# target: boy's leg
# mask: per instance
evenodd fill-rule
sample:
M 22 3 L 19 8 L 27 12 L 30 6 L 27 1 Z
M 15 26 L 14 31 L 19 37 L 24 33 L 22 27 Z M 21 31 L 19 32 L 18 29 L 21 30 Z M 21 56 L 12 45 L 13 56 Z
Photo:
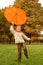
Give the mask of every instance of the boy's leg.
M 28 58 L 28 54 L 26 46 L 26 43 L 23 43 L 23 46 L 24 54 L 26 57 L 27 58 Z
M 22 48 L 22 44 L 20 44 L 22 43 L 18 44 L 18 62 L 22 61 L 21 60 L 21 56 Z

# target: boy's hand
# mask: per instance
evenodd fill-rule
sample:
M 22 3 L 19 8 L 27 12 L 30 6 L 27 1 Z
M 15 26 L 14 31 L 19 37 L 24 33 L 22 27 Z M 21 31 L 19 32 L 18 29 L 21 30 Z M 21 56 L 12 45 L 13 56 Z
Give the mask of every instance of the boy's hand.
M 12 25 L 14 25 L 14 22 L 12 22 Z
M 30 38 L 27 39 L 32 40 Z

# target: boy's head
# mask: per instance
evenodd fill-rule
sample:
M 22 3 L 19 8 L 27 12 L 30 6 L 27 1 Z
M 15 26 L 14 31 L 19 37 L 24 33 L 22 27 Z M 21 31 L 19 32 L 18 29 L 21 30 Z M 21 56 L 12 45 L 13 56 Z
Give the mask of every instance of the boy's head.
M 21 31 L 21 25 L 17 25 L 16 28 L 17 31 Z
M 9 25 L 13 25 L 15 30 L 17 31 L 21 31 L 21 25 L 17 25 L 9 23 L 11 24 Z

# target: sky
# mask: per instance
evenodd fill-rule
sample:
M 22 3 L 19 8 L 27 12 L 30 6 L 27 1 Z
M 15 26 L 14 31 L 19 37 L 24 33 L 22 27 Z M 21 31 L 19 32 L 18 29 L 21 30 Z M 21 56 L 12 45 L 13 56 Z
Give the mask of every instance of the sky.
M 0 9 L 3 8 L 10 6 L 8 5 L 13 5 L 15 0 L 0 0 Z
M 0 9 L 7 7 L 10 5 L 13 5 L 15 0 L 0 0 Z M 43 7 L 43 0 L 39 0 L 39 4 L 40 2 L 42 7 Z

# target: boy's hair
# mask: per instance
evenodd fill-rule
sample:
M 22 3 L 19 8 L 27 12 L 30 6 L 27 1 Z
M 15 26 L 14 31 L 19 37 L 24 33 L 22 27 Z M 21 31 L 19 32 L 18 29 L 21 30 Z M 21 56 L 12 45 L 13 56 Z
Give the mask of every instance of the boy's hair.
M 13 25 L 11 23 L 8 24 Z

